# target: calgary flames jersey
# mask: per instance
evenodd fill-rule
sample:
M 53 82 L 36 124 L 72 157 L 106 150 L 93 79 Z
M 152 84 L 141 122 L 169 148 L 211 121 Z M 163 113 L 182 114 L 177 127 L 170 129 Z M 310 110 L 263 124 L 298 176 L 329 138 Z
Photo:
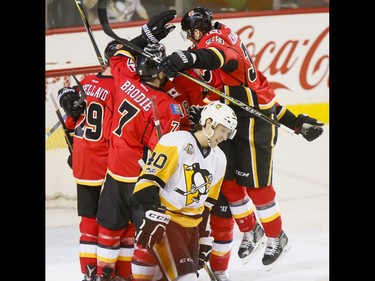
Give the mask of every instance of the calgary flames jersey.
M 146 164 L 143 168 L 134 190 L 134 194 L 139 193 L 137 196 L 140 205 L 161 205 L 166 207 L 166 214 L 171 215 L 171 220 L 179 224 L 184 227 L 193 227 L 198 225 L 202 219 L 202 214 L 205 206 L 211 209 L 217 200 L 222 182 L 224 177 L 227 160 L 223 152 L 219 147 L 211 148 L 202 148 L 196 138 L 191 132 L 183 131 L 177 131 L 163 135 L 156 146 Z M 151 196 L 150 194 L 156 190 L 155 185 L 159 188 L 159 196 Z M 160 198 L 160 202 L 153 202 L 150 204 L 150 198 Z
M 155 97 L 155 108 L 157 108 L 159 117 L 161 132 L 163 134 L 179 129 L 180 125 L 181 113 L 179 104 L 175 101 L 167 93 L 156 87 L 140 81 L 140 76 L 136 75 L 134 58 L 130 53 L 120 49 L 110 60 L 112 74 L 115 80 L 116 90 L 116 99 L 114 103 L 108 160 L 108 172 L 112 177 L 121 182 L 134 183 L 137 181 L 141 168 L 138 161 L 147 157 L 145 151 L 152 150 L 158 141 L 158 137 L 155 124 L 155 116 L 152 104 L 152 97 Z
M 208 70 L 211 68 L 199 69 L 200 75 L 207 83 L 223 91 L 228 95 L 253 107 L 266 110 L 272 107 L 276 102 L 275 93 L 265 76 L 256 68 L 252 60 L 251 55 L 242 41 L 240 37 L 224 24 L 220 24 L 214 29 L 205 34 L 193 50 L 206 49 L 211 50 L 214 55 L 200 59 L 210 63 L 214 58 L 217 62 L 209 65 L 216 65 L 213 70 Z M 206 98 L 212 101 L 220 99 L 218 95 L 210 93 Z M 231 107 L 236 111 L 241 111 L 237 106 Z M 202 55 L 208 53 L 201 53 Z

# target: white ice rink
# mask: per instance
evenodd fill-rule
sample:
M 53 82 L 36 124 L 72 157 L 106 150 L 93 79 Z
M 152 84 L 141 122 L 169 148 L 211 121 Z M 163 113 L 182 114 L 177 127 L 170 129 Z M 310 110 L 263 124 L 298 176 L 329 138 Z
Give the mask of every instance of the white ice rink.
M 329 281 L 329 126 L 325 124 L 323 136 L 312 142 L 307 142 L 302 136 L 292 135 L 280 129 L 279 138 L 275 151 L 274 170 L 274 186 L 276 190 L 283 221 L 283 228 L 289 238 L 291 250 L 275 268 L 268 272 L 264 270 L 261 262 L 262 254 L 257 256 L 247 264 L 243 266 L 237 255 L 237 250 L 243 235 L 236 228 L 234 246 L 228 271 L 233 281 Z M 78 247 L 79 233 L 78 224 L 79 220 L 75 209 L 46 209 L 46 281 L 82 281 L 78 256 Z M 207 274 L 201 269 L 199 281 L 209 281 Z

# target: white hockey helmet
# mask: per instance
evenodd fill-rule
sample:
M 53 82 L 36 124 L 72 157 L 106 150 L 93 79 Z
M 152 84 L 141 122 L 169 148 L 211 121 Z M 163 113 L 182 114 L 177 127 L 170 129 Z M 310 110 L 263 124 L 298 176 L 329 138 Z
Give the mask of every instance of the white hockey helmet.
M 228 136 L 229 139 L 231 139 L 235 136 L 236 132 L 237 121 L 237 117 L 234 111 L 227 105 L 218 101 L 214 101 L 204 107 L 201 113 L 201 117 L 199 122 L 201 126 L 205 125 L 207 119 L 212 119 L 213 125 L 213 129 L 219 124 L 220 124 L 227 128 L 231 130 L 230 134 Z

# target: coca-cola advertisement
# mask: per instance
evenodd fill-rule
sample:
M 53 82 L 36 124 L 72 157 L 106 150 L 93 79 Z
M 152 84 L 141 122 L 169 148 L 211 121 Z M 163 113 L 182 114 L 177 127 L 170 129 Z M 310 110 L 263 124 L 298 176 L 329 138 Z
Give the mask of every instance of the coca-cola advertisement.
M 214 15 L 214 20 L 226 25 L 239 35 L 246 46 L 256 67 L 263 72 L 275 90 L 280 103 L 289 105 L 316 104 L 320 106 L 317 110 L 324 121 L 328 121 L 329 83 L 329 8 L 319 9 L 297 9 L 293 11 L 285 12 L 253 13 L 249 12 L 222 14 Z M 46 70 L 70 67 L 81 67 L 99 65 L 93 45 L 85 29 L 69 31 L 50 31 L 46 33 Z M 166 45 L 167 54 L 180 49 L 186 49 L 191 45 L 190 41 L 184 41 L 180 33 L 180 24 L 181 18 L 177 18 L 171 22 L 177 26 L 162 42 Z M 126 39 L 131 39 L 141 34 L 141 26 L 146 22 L 140 21 L 116 26 L 112 26 L 113 31 L 119 36 Z M 92 26 L 94 38 L 101 51 L 112 38 L 105 34 L 100 25 Z M 74 44 L 66 44 L 66 42 L 74 42 Z

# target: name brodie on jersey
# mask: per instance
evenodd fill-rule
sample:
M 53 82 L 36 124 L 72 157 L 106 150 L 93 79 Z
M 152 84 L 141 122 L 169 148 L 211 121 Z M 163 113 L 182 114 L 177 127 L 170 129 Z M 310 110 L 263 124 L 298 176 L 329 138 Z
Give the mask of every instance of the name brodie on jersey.
M 136 86 L 132 83 L 129 81 L 127 81 L 120 87 L 124 92 L 126 94 L 136 102 L 146 111 L 148 111 L 151 107 L 151 100 L 143 93 L 142 93 L 140 89 L 136 88 Z

